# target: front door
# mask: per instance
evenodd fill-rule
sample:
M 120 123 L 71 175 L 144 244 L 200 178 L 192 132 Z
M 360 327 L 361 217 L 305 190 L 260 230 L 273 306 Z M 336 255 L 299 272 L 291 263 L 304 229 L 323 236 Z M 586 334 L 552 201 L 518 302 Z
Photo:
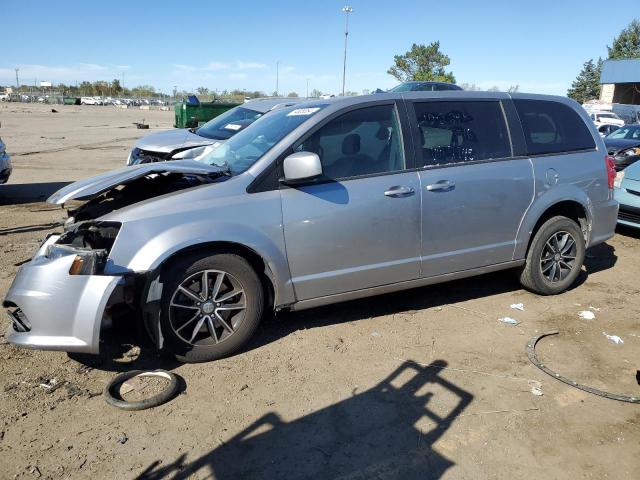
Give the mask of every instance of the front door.
M 420 172 L 423 202 L 422 209 L 422 277 L 428 277 L 508 262 L 513 259 L 516 237 L 521 220 L 533 199 L 534 187 L 532 164 L 528 158 L 512 159 L 510 139 L 500 101 L 475 100 L 471 101 L 414 101 L 413 106 L 416 122 L 415 129 L 417 160 L 424 167 Z
M 420 268 L 420 186 L 417 172 L 405 172 L 405 153 L 398 114 L 393 103 L 351 110 L 330 120 L 300 144 L 296 150 L 314 152 L 319 155 L 323 168 L 323 178 L 320 182 L 302 186 L 281 188 L 281 192 L 285 241 L 292 280 L 298 301 L 419 278 Z

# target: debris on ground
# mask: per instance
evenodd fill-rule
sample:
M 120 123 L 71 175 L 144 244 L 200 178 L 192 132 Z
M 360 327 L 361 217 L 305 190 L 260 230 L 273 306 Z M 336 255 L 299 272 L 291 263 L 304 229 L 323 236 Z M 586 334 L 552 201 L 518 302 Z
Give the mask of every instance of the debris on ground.
M 544 395 L 544 393 L 542 390 L 542 386 L 541 382 L 533 380 L 529 380 L 528 382 L 529 388 L 530 386 L 530 391 L 533 395 L 540 396 Z
M 625 342 L 619 336 L 615 335 L 610 335 L 604 332 L 603 331 L 603 335 L 610 341 L 615 344 L 622 344 Z
M 125 433 L 122 433 L 118 436 L 117 441 L 117 442 L 121 444 L 125 444 L 128 440 L 128 438 Z
M 600 308 L 596 308 L 596 307 L 590 305 L 589 308 L 591 310 L 595 312 L 597 312 L 601 310 Z
M 512 304 L 511 303 L 510 308 L 513 309 L 521 311 L 524 311 L 524 304 L 522 303 L 514 303 L 516 304 Z
M 379 337 L 381 336 L 379 332 L 375 331 L 371 333 L 371 336 L 374 337 Z
M 578 314 L 578 315 L 581 319 L 588 320 L 593 320 L 595 319 L 595 315 L 592 311 L 586 310 L 584 311 L 580 311 Z
M 510 317 L 503 317 L 498 319 L 501 322 L 509 325 L 516 326 L 520 323 L 517 320 Z

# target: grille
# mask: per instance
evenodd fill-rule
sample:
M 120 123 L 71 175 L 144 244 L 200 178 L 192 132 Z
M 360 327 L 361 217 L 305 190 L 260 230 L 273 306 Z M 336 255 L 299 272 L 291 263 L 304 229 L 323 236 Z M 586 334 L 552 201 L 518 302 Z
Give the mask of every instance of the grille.
M 626 207 L 621 206 L 618 215 L 618 219 L 629 222 L 640 224 L 640 209 L 633 209 Z

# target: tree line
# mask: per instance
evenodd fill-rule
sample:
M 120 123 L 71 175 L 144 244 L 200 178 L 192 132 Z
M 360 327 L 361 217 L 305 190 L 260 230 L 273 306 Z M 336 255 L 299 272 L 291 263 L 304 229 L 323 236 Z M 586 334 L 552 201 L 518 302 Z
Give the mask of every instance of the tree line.
M 582 69 L 567 92 L 567 96 L 582 104 L 590 100 L 599 99 L 601 89 L 600 80 L 601 72 L 604 61 L 601 57 L 596 60 L 592 58 L 584 62 Z M 615 37 L 611 46 L 607 46 L 608 56 L 609 60 L 629 59 L 640 58 L 640 21 L 634 19 L 626 28 L 621 31 L 619 35 Z

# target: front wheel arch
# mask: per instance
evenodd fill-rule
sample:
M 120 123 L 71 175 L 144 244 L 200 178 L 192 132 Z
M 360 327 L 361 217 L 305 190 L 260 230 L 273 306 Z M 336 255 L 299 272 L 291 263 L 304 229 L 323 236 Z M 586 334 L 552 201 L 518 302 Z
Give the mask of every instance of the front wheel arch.
M 265 301 L 264 312 L 275 309 L 276 295 L 274 276 L 267 262 L 254 250 L 244 245 L 232 242 L 209 242 L 190 246 L 175 252 L 164 260 L 152 271 L 147 274 L 147 279 L 140 295 L 142 318 L 145 329 L 156 347 L 161 348 L 163 343 L 162 333 L 159 328 L 160 316 L 160 301 L 162 294 L 163 280 L 168 270 L 172 265 L 186 257 L 200 254 L 208 256 L 218 254 L 234 254 L 244 258 L 254 270 L 259 278 L 263 289 Z

